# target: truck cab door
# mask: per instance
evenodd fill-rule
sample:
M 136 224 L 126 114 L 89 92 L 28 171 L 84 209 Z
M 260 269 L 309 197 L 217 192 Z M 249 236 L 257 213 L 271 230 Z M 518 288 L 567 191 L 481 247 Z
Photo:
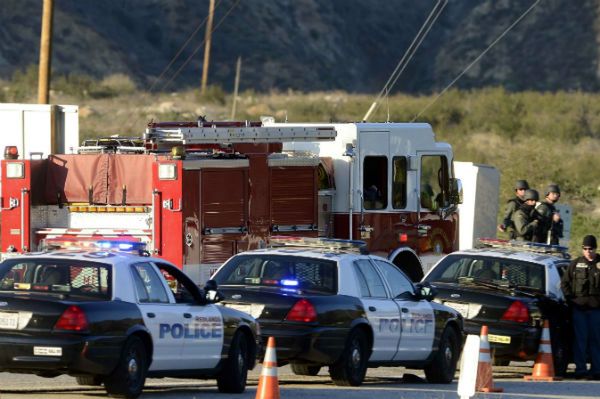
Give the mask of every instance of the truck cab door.
M 450 155 L 442 152 L 417 152 L 418 166 L 417 231 L 419 253 L 431 253 L 438 255 L 451 252 L 454 248 L 454 244 L 457 238 L 458 220 L 456 212 L 456 204 L 451 203 L 451 163 Z

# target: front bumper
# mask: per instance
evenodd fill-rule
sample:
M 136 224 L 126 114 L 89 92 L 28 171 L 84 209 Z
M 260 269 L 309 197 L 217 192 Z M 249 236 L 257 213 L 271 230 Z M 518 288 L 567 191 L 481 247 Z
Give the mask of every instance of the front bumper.
M 120 356 L 124 338 L 120 337 L 100 337 L 80 336 L 72 334 L 38 337 L 0 336 L 0 371 L 55 375 L 61 374 L 80 375 L 107 375 L 115 368 Z M 34 348 L 51 348 L 53 352 L 60 348 L 61 355 L 44 355 L 36 354 Z
M 494 357 L 512 360 L 533 360 L 537 354 L 538 350 L 541 333 L 541 328 L 528 325 L 520 325 L 510 326 L 494 324 L 487 324 L 488 328 L 488 340 Z M 464 325 L 465 334 L 480 335 L 482 324 L 473 322 L 466 319 Z
M 274 337 L 276 342 L 276 348 L 277 360 L 280 365 L 288 363 L 292 361 L 305 364 L 324 365 L 333 364 L 340 356 L 345 346 L 346 340 L 349 330 L 345 329 L 315 326 L 302 326 L 286 324 L 272 325 L 261 323 L 262 348 L 266 350 L 268 337 Z M 260 357 L 262 360 L 263 354 Z

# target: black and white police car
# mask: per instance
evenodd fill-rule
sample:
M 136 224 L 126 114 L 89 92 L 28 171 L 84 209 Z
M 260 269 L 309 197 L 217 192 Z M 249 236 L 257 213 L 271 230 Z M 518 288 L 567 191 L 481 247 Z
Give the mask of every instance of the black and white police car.
M 251 313 L 260 323 L 263 337 L 272 336 L 276 338 L 278 363 L 291 363 L 292 370 L 298 375 L 316 375 L 322 366 L 328 366 L 330 375 L 335 384 L 357 386 L 363 382 L 367 367 L 396 365 L 424 369 L 428 382 L 447 383 L 452 381 L 462 344 L 463 333 L 462 318 L 458 312 L 446 306 L 432 302 L 433 295 L 426 286 L 415 286 L 405 274 L 384 258 L 360 253 L 359 248 L 365 242 L 290 237 L 271 240 L 283 246 L 244 252 L 233 256 L 213 276 L 225 298 L 223 304 Z
M 214 283 L 201 290 L 177 267 L 161 259 L 116 252 L 75 250 L 34 253 L 7 259 L 0 264 L 0 372 L 31 373 L 47 377 L 68 374 L 76 377 L 80 385 L 103 385 L 112 396 L 135 397 L 141 393 L 147 376 L 172 377 L 216 378 L 220 392 L 244 392 L 248 370 L 254 368 L 259 342 L 259 326 L 250 315 L 213 303 L 220 299 Z

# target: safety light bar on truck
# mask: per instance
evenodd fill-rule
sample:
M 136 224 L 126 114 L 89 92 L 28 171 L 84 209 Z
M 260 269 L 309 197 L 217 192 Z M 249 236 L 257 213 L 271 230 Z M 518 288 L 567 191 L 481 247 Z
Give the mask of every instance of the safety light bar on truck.
M 537 253 L 561 256 L 566 259 L 570 258 L 568 251 L 568 247 L 562 246 L 514 240 L 506 240 L 491 238 L 478 238 L 479 247 L 485 247 L 509 249 Z
M 326 238 L 296 237 L 291 236 L 271 236 L 270 241 L 271 247 L 300 247 L 320 249 L 326 249 L 337 252 L 349 251 L 356 252 L 363 254 L 368 254 L 366 242 L 358 240 L 350 240 Z

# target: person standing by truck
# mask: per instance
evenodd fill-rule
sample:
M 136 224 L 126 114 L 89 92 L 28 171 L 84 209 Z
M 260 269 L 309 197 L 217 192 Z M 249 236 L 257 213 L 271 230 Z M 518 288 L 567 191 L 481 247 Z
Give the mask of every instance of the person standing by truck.
M 515 197 L 511 198 L 507 202 L 506 208 L 502 224 L 498 225 L 498 230 L 502 232 L 508 232 L 509 238 L 511 239 L 515 239 L 516 235 L 513 221 L 512 220 L 513 214 L 520 208 L 524 201 L 523 198 L 525 192 L 529 187 L 527 180 L 517 180 L 515 186 Z
M 559 212 L 554 205 L 559 199 L 561 194 L 560 187 L 556 184 L 549 184 L 545 192 L 545 199 L 535 208 L 541 218 L 540 231 L 538 238 L 538 242 L 555 245 L 559 245 L 559 238 L 561 238 L 563 233 L 563 222 Z
M 514 225 L 515 238 L 519 240 L 528 241 L 537 241 L 537 237 L 539 236 L 539 217 L 535 208 L 536 204 L 539 199 L 539 195 L 537 191 L 532 189 L 527 189 L 523 196 L 524 202 L 514 213 L 512 217 L 512 221 Z
M 582 255 L 571 262 L 563 275 L 561 285 L 564 294 L 572 309 L 572 316 L 574 335 L 573 356 L 576 367 L 575 378 L 583 378 L 588 377 L 595 380 L 600 380 L 600 256 L 596 253 L 597 245 L 596 236 L 588 235 L 583 238 L 582 249 Z M 588 375 L 587 364 L 587 357 L 589 352 L 591 360 L 591 369 Z

